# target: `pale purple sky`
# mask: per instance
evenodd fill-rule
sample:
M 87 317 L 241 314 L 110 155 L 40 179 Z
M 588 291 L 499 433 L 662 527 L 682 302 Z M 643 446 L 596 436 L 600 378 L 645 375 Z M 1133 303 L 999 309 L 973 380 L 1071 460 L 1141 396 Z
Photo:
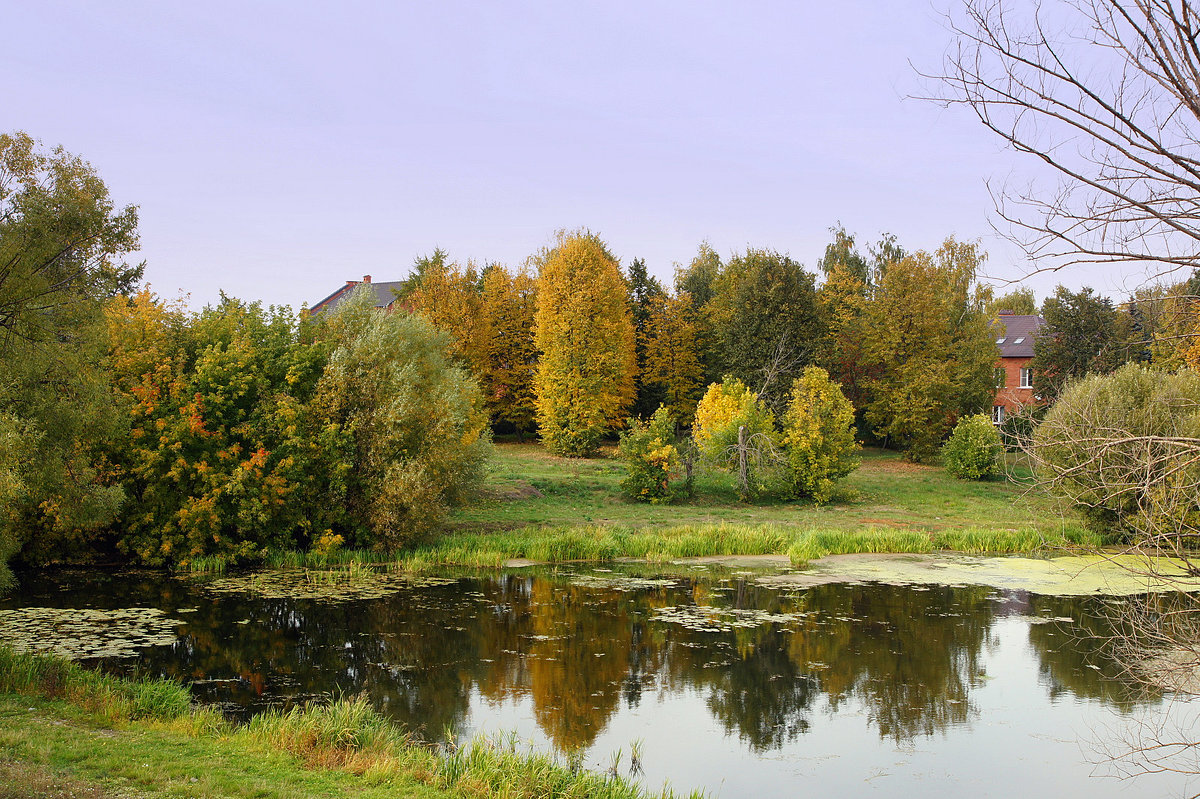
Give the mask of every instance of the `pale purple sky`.
M 103 176 L 118 203 L 138 204 L 147 281 L 164 297 L 187 291 L 194 307 L 214 300 L 219 293 L 295 306 L 316 301 L 350 278 L 400 279 L 418 256 L 441 246 L 455 259 L 518 265 L 562 228 L 586 227 L 601 235 L 624 264 L 639 256 L 664 280 L 707 239 L 723 257 L 752 245 L 787 252 L 814 270 L 834 224 L 840 221 L 865 244 L 891 230 L 907 249 L 935 248 L 946 235 L 983 240 L 991 275 L 1015 280 L 1027 271 L 1021 252 L 992 233 L 986 178 L 1000 180 L 1027 167 L 965 113 L 906 98 L 925 91 L 909 63 L 935 70 L 950 39 L 936 10 L 923 1 L 893 2 L 367 3 L 16 3 L 5 3 L 0 130 L 21 130 L 87 158 Z M 1120 277 L 1078 270 L 1030 280 L 1041 299 L 1060 281 L 1118 294 Z

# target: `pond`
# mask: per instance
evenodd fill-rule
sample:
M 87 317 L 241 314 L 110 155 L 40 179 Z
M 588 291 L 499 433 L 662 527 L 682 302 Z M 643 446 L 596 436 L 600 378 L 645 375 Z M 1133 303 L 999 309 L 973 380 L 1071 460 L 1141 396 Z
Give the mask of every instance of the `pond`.
M 375 579 L 362 575 L 336 583 L 299 572 L 201 581 L 139 572 L 65 572 L 25 576 L 17 595 L 0 604 L 0 635 L 28 639 L 122 673 L 160 674 L 189 683 L 196 697 L 240 715 L 341 692 L 366 694 L 379 709 L 430 741 L 461 740 L 478 732 L 514 731 L 531 745 L 560 753 L 577 752 L 592 769 L 607 770 L 619 750 L 624 772 L 636 747 L 647 787 L 702 788 L 716 796 L 998 796 L 1112 797 L 1181 795 L 1188 786 L 1176 774 L 1154 775 L 1131 782 L 1109 778 L 1100 744 L 1118 745 L 1125 729 L 1143 720 L 1189 724 L 1187 703 L 1143 695 L 1120 681 L 1098 644 L 1124 598 L 1051 596 L 981 585 L 891 585 L 868 581 L 793 585 L 752 570 L 714 566 L 578 566 Z

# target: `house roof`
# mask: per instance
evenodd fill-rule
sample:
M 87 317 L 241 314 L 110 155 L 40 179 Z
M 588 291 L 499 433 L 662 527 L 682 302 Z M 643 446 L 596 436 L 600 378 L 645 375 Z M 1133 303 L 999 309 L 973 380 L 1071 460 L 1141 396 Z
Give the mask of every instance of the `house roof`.
M 1035 315 L 1020 315 L 1001 312 L 997 321 L 993 323 L 993 328 L 996 332 L 996 343 L 1003 358 L 1025 358 L 1032 357 L 1034 353 L 1034 340 L 1045 321 L 1042 317 Z
M 365 276 L 363 281 L 346 281 L 346 284 L 312 305 L 308 311 L 312 314 L 334 310 L 344 302 L 356 287 L 365 283 L 373 289 L 376 299 L 375 308 L 390 308 L 397 298 L 396 291 L 402 287 L 404 281 L 371 282 L 370 276 Z

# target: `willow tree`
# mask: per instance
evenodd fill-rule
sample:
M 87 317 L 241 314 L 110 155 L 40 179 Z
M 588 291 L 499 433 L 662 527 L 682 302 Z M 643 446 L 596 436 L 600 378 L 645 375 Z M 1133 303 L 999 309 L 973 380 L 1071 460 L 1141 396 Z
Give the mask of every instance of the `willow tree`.
M 586 232 L 560 233 L 556 245 L 540 257 L 535 324 L 535 341 L 542 354 L 535 380 L 539 428 L 544 443 L 553 453 L 570 456 L 585 456 L 593 452 L 606 431 L 619 426 L 634 397 L 635 333 L 619 264 L 596 235 Z

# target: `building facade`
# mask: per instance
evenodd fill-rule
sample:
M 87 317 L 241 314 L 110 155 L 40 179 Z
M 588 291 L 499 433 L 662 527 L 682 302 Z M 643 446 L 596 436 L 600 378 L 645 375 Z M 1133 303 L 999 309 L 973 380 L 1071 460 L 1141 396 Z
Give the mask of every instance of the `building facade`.
M 1020 315 L 1007 311 L 1000 311 L 995 330 L 999 356 L 996 367 L 997 389 L 992 408 L 993 423 L 1001 424 L 1007 417 L 1036 402 L 1033 386 L 1033 373 L 1030 364 L 1033 358 L 1035 337 L 1045 322 L 1042 317 L 1035 315 Z

